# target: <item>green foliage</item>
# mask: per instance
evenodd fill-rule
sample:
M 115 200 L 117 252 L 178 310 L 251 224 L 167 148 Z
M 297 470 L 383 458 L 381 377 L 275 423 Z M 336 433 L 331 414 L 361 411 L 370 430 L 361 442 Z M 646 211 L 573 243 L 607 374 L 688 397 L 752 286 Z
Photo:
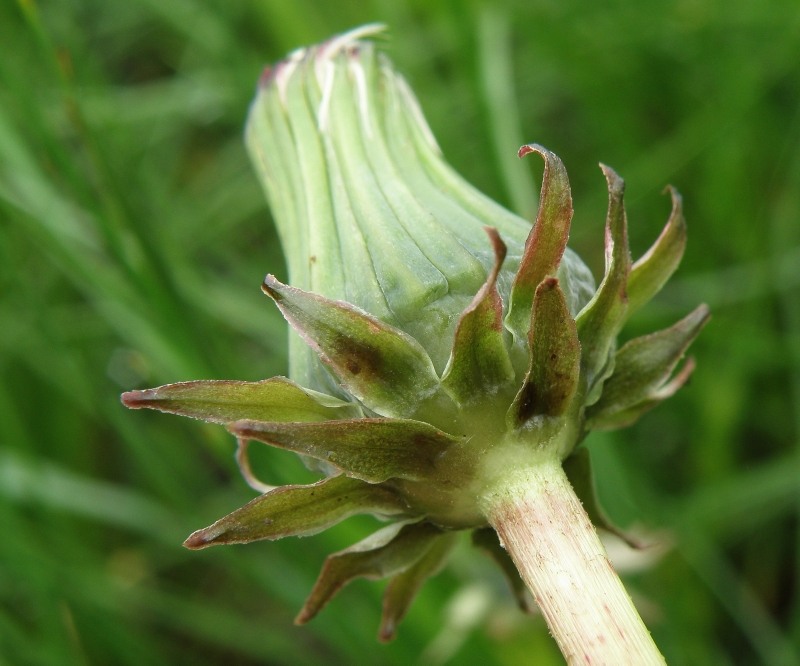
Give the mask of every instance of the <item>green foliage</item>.
M 120 390 L 202 378 L 262 379 L 285 372 L 286 324 L 257 287 L 268 270 L 282 277 L 283 259 L 241 140 L 244 117 L 262 67 L 292 49 L 373 19 L 391 26 L 385 47 L 412 84 L 449 161 L 476 186 L 530 218 L 536 185 L 515 150 L 529 140 L 558 152 L 570 173 L 575 208 L 571 244 L 601 274 L 596 222 L 605 210 L 606 188 L 594 164 L 601 159 L 626 177 L 633 256 L 640 256 L 660 231 L 667 206 L 654 195 L 670 182 L 683 193 L 689 238 L 686 256 L 672 284 L 628 323 L 631 338 L 670 325 L 698 302 L 709 302 L 714 318 L 693 348 L 698 363 L 691 384 L 628 431 L 593 435 L 592 459 L 604 505 L 616 522 L 664 530 L 673 548 L 653 566 L 630 576 L 643 611 L 670 663 L 797 663 L 792 646 L 800 644 L 800 504 L 797 499 L 800 436 L 800 67 L 796 55 L 800 24 L 794 0 L 755 2 L 531 3 L 325 2 L 74 2 L 65 4 L 0 3 L 0 344 L 0 656 L 15 664 L 416 663 L 520 663 L 540 654 L 542 663 L 561 663 L 541 623 L 507 610 L 515 601 L 487 563 L 457 547 L 452 566 L 425 587 L 390 647 L 375 646 L 373 630 L 380 591 L 355 583 L 343 593 L 347 613 L 324 612 L 308 628 L 289 627 L 325 556 L 375 530 L 372 518 L 354 518 L 309 539 L 191 553 L 179 546 L 188 533 L 254 497 L 235 471 L 233 440 L 217 427 L 125 411 L 117 400 Z M 289 454 L 259 451 L 252 464 L 274 484 L 316 480 Z

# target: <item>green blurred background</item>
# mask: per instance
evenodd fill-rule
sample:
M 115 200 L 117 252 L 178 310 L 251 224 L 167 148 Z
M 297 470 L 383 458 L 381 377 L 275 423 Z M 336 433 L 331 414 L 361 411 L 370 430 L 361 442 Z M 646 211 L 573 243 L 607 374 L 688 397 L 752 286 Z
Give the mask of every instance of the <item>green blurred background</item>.
M 0 664 L 561 664 L 541 619 L 521 616 L 488 559 L 464 545 L 449 568 L 425 588 L 391 646 L 376 644 L 381 585 L 356 581 L 307 628 L 290 626 L 327 553 L 348 545 L 374 527 L 370 519 L 352 520 L 314 538 L 187 552 L 182 538 L 253 497 L 233 465 L 233 443 L 223 429 L 160 414 L 125 411 L 117 398 L 122 390 L 198 378 L 258 379 L 285 372 L 285 323 L 258 287 L 266 271 L 286 275 L 272 223 L 241 142 L 245 114 L 262 66 L 292 49 L 368 21 L 383 21 L 391 28 L 383 46 L 411 82 L 448 159 L 478 187 L 527 216 L 538 191 L 536 159 L 520 163 L 514 155 L 521 142 L 538 141 L 561 155 L 571 175 L 576 211 L 571 245 L 599 272 L 606 190 L 597 162 L 607 162 L 626 178 L 632 245 L 636 256 L 655 238 L 670 209 L 663 185 L 673 183 L 684 195 L 691 242 L 674 282 L 628 327 L 626 337 L 666 326 L 704 299 L 715 317 L 693 348 L 699 366 L 690 386 L 629 430 L 590 438 L 606 506 L 619 523 L 646 530 L 667 547 L 630 563 L 624 550 L 619 565 L 666 658 L 673 664 L 797 664 L 800 626 L 800 12 L 797 0 L 625 2 L 430 2 L 426 0 L 202 2 L 198 0 L 0 1 Z M 272 482 L 308 482 L 313 478 L 291 455 L 259 449 L 256 464 Z

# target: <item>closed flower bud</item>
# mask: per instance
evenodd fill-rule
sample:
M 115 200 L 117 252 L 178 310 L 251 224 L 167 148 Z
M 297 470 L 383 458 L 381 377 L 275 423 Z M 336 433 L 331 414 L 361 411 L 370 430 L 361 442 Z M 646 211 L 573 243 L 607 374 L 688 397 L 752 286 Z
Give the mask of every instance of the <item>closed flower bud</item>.
M 617 346 L 617 336 L 630 315 L 655 295 L 677 267 L 686 242 L 680 195 L 671 189 L 672 211 L 663 233 L 639 261 L 630 260 L 622 179 L 609 167 L 601 167 L 610 194 L 605 229 L 605 272 L 597 287 L 582 260 L 567 247 L 573 203 L 566 169 L 556 154 L 534 143 L 520 148 L 520 158 L 534 153 L 545 162 L 539 209 L 532 225 L 496 204 L 463 180 L 444 160 L 410 88 L 373 44 L 362 40 L 377 30 L 371 25 L 295 53 L 265 72 L 249 114 L 247 144 L 270 204 L 288 261 L 289 285 L 268 274 L 262 287 L 291 325 L 290 377 L 255 382 L 191 382 L 124 394 L 128 407 L 157 409 L 225 424 L 243 446 L 254 440 L 303 455 L 327 475 L 314 485 L 274 488 L 186 541 L 190 548 L 316 533 L 356 513 L 370 513 L 391 522 L 359 545 L 330 556 L 298 620 L 309 621 L 343 584 L 357 577 L 390 577 L 383 609 L 382 638 L 389 639 L 423 581 L 441 568 L 459 530 L 475 530 L 474 539 L 516 577 L 493 529 L 503 498 L 527 471 L 562 467 L 596 526 L 613 530 L 594 499 L 588 454 L 580 444 L 590 430 L 626 426 L 684 384 L 692 370 L 691 360 L 677 368 L 686 350 L 709 316 L 703 305 L 670 328 Z M 249 475 L 243 448 L 240 461 Z

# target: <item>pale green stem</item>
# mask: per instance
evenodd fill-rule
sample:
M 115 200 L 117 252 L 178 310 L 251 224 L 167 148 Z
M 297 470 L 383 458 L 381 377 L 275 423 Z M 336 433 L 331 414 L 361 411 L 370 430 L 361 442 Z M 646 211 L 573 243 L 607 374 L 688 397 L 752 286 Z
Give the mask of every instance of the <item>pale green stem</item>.
M 539 606 L 552 633 L 568 663 L 616 666 L 661 664 L 665 662 L 610 562 L 597 533 L 558 462 L 554 461 L 519 471 L 510 482 L 504 481 L 485 496 L 486 514 Z

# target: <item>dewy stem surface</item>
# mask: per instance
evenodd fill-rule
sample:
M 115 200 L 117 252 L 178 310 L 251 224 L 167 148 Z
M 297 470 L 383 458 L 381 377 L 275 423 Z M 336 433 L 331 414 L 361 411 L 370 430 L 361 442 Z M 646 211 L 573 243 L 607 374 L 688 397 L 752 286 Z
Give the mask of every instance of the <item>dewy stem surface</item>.
M 497 484 L 484 498 L 488 518 L 538 604 L 552 633 L 568 663 L 616 666 L 661 664 L 665 662 L 611 564 L 595 530 L 557 460 L 520 471 L 511 478 Z

